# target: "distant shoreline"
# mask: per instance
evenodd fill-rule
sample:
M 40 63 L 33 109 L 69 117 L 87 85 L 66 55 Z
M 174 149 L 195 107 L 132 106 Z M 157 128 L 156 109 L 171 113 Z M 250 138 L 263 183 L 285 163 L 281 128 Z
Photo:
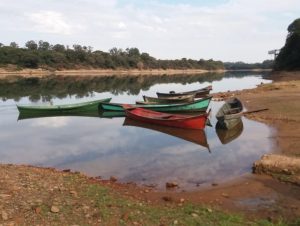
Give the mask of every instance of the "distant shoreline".
M 57 70 L 53 71 L 41 69 L 33 69 L 11 70 L 7 70 L 3 68 L 0 71 L 0 77 L 1 79 L 12 76 L 29 77 L 43 77 L 52 75 L 63 76 L 122 76 L 126 75 L 130 76 L 145 75 L 164 75 L 164 74 L 168 75 L 189 74 L 215 73 L 223 73 L 229 71 L 272 71 L 269 69 L 256 69 L 246 70 L 248 69 L 242 70 L 228 70 L 222 69 L 214 70 L 192 69 L 170 69 L 162 70 L 164 69 L 142 70 L 135 69 L 129 70 L 120 69 L 115 70 L 109 69 L 86 69 L 64 70 Z

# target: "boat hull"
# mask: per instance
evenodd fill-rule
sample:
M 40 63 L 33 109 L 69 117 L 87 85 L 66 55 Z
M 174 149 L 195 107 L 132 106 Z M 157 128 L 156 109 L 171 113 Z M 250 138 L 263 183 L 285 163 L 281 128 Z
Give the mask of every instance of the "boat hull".
M 182 104 L 176 104 L 156 105 L 129 105 L 133 108 L 141 108 L 162 112 L 205 112 L 207 109 L 211 100 L 211 97 L 207 97 L 200 100 L 197 100 L 193 102 Z M 128 104 L 105 103 L 101 103 L 99 107 L 103 110 L 110 111 L 124 111 L 123 105 L 125 108 Z
M 143 96 L 144 102 L 140 102 L 140 103 L 145 104 L 171 104 L 182 103 L 186 103 L 194 101 L 194 99 L 195 95 L 181 95 L 183 96 L 173 97 L 167 97 L 163 98 L 157 97 L 159 98 L 153 97 Z
M 243 108 L 242 103 L 236 98 L 232 98 L 225 102 L 225 103 L 219 110 L 216 115 L 216 117 L 218 121 L 219 127 L 225 129 L 230 129 L 236 126 L 240 121 L 241 117 L 243 114 L 242 112 Z
M 125 112 L 126 116 L 134 120 L 136 120 L 147 123 L 173 127 L 181 128 L 196 129 L 204 129 L 205 127 L 208 114 L 206 113 L 195 116 L 183 115 L 173 114 L 169 114 L 148 110 L 141 108 L 136 108 L 132 109 L 126 109 Z
M 201 98 L 206 96 L 211 92 L 209 91 L 213 89 L 211 88 L 213 87 L 209 86 L 198 90 L 183 92 L 176 93 L 171 91 L 172 92 L 166 93 L 162 93 L 158 92 L 156 93 L 159 98 L 176 97 L 178 97 L 186 95 L 194 95 L 196 99 L 197 98 Z
M 92 111 L 98 111 L 100 102 L 101 103 L 106 103 L 110 102 L 111 98 L 105 98 L 107 99 L 95 100 L 97 101 L 92 101 L 81 103 L 73 104 L 46 106 L 41 105 L 37 106 L 31 106 L 17 105 L 19 112 L 24 114 L 45 112 L 52 113 L 60 113 L 73 112 Z

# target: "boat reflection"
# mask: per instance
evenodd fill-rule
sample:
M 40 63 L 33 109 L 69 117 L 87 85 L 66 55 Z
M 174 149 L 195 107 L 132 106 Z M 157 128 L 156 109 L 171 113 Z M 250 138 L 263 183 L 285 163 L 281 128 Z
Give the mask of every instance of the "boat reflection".
M 217 121 L 216 128 L 216 132 L 218 137 L 222 144 L 227 144 L 239 137 L 242 134 L 243 130 L 243 123 L 241 118 L 237 119 L 239 120 L 235 126 L 230 129 L 223 129 L 222 125 L 218 122 Z
M 208 149 L 209 153 L 210 151 L 209 144 L 208 144 L 206 135 L 204 130 L 199 130 L 187 129 L 172 127 L 162 126 L 153 124 L 145 123 L 140 121 L 136 121 L 126 117 L 123 123 L 123 126 L 132 126 L 144 128 L 157 131 L 163 133 L 183 139 L 188 141 L 202 146 Z
M 99 114 L 101 118 L 112 118 L 121 117 L 125 117 L 125 112 L 123 111 L 124 112 L 112 111 L 100 111 Z
M 17 118 L 18 121 L 21 120 L 38 118 L 55 117 L 64 117 L 68 116 L 83 117 L 93 117 L 106 118 L 125 117 L 125 112 L 105 111 L 83 111 L 81 112 L 76 112 L 78 113 L 70 112 L 64 112 L 60 113 L 56 112 L 34 112 L 22 113 L 24 112 L 19 113 L 18 120 Z

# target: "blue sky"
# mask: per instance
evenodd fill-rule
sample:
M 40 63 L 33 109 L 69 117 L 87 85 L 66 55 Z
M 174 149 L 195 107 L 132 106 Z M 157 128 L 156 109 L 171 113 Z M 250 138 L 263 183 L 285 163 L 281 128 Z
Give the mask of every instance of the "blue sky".
M 211 59 L 226 61 L 234 61 L 257 62 L 273 58 L 266 53 L 271 49 L 281 48 L 284 44 L 287 33 L 287 26 L 300 15 L 300 0 L 294 0 L 214 0 L 210 1 L 206 0 L 151 0 L 147 1 L 129 0 L 46 0 L 22 0 L 22 4 L 17 0 L 0 0 L 0 42 L 8 45 L 11 41 L 15 41 L 22 47 L 27 40 L 41 40 L 48 41 L 53 44 L 59 43 L 71 46 L 77 44 L 91 46 L 98 50 L 107 51 L 113 47 L 120 48 L 137 47 L 143 52 L 147 52 L 154 57 L 164 59 L 188 58 L 197 59 Z

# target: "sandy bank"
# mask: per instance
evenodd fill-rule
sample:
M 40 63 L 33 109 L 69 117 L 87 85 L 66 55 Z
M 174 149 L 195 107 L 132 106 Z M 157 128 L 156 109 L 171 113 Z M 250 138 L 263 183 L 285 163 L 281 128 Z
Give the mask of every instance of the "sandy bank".
M 70 76 L 111 76 L 115 75 L 119 76 L 130 75 L 134 76 L 139 75 L 162 75 L 166 74 L 167 75 L 190 74 L 197 74 L 213 72 L 214 73 L 221 73 L 225 70 L 211 70 L 189 69 L 184 70 L 174 69 L 168 69 L 164 70 L 160 69 L 146 70 L 120 70 L 98 69 L 89 69 L 67 70 L 58 70 L 52 71 L 40 69 L 25 69 L 17 71 L 11 71 L 3 69 L 0 69 L 0 78 L 4 78 L 10 76 L 14 76 L 31 77 L 33 76 L 38 77 L 42 77 L 51 75 Z

